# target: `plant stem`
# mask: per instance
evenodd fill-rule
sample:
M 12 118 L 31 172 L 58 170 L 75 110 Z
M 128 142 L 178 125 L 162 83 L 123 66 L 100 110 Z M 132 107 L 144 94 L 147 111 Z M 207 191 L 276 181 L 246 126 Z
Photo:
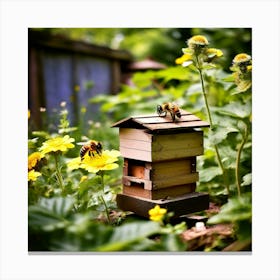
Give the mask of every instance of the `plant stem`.
M 225 186 L 227 190 L 227 194 L 229 195 L 230 193 L 228 181 L 226 169 L 224 167 L 222 163 L 221 157 L 218 149 L 218 146 L 215 144 L 214 146 L 216 153 L 218 161 L 219 167 L 221 168 L 223 176 Z
M 212 130 L 213 126 L 213 124 L 210 111 L 207 98 L 205 89 L 203 76 L 202 71 L 199 66 L 198 70 L 200 75 L 201 84 L 202 86 L 202 90 L 204 98 L 206 108 L 207 112 L 210 125 L 210 129 Z
M 239 169 L 240 165 L 241 153 L 246 142 L 248 137 L 248 127 L 246 123 L 245 126 L 245 132 L 241 143 L 238 149 L 237 153 L 236 164 L 235 174 L 236 180 L 236 184 L 239 198 L 241 195 L 241 186 L 239 172 L 240 172 Z
M 105 201 L 102 195 L 100 197 L 102 201 L 102 202 L 104 205 L 107 218 L 107 220 L 110 224 L 111 221 L 110 220 L 109 210 Z M 101 183 L 103 194 L 104 194 L 105 187 L 104 180 L 104 171 L 100 170 Z
M 55 163 L 56 170 L 57 176 L 56 176 L 60 187 L 63 192 L 64 189 L 62 176 L 61 174 L 58 161 L 59 161 L 58 158 L 58 154 L 56 153 L 54 153 Z
M 210 110 L 207 99 L 203 76 L 202 69 L 199 62 L 198 56 L 196 54 L 196 59 L 197 67 L 196 67 L 199 73 L 202 89 L 204 100 L 207 112 L 211 131 L 213 128 L 213 124 Z M 215 151 L 216 153 L 219 166 L 221 168 L 223 176 L 225 186 L 227 190 L 227 194 L 229 195 L 230 194 L 228 180 L 226 172 L 226 170 L 223 165 L 222 162 L 221 157 L 219 152 L 218 147 L 215 143 L 214 145 Z
M 107 217 L 107 221 L 110 223 L 111 222 L 110 219 L 109 211 L 106 203 L 102 195 L 100 197 L 102 201 L 103 205 L 104 203 L 106 215 Z

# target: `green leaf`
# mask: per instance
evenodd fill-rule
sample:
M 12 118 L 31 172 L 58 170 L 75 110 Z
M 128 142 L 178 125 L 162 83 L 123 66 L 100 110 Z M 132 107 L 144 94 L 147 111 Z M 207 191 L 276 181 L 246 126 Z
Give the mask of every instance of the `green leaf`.
M 28 211 L 28 221 L 31 228 L 37 229 L 41 229 L 45 231 L 52 231 L 56 229 L 65 227 L 68 223 L 66 218 L 72 210 L 73 204 L 73 199 L 69 198 L 56 197 L 51 199 L 42 198 L 40 202 L 36 205 L 29 206 Z
M 34 131 L 33 130 L 32 135 L 40 137 L 47 139 L 49 136 L 49 134 L 45 131 Z
M 172 233 L 170 234 L 166 234 L 162 236 L 161 235 L 161 240 L 164 251 L 176 252 L 181 251 L 185 251 L 187 246 L 186 242 L 185 245 L 177 234 Z
M 232 74 L 222 79 L 222 81 L 227 82 L 235 82 L 235 76 Z
M 222 206 L 220 213 L 210 218 L 208 221 L 209 224 L 225 223 L 240 222 L 238 221 L 249 220 L 250 222 L 252 215 L 252 211 L 251 200 L 250 195 L 243 195 L 242 197 L 229 199 L 228 203 Z
M 44 198 L 43 197 L 39 203 L 39 206 L 46 209 L 55 214 L 61 216 L 65 217 L 71 212 L 74 202 L 74 201 L 72 198 L 68 197 L 65 198 L 61 197 L 55 197 L 48 199 Z
M 219 114 L 227 115 L 232 117 L 242 119 L 250 117 L 252 111 L 251 104 L 252 103 L 248 102 L 245 104 L 244 104 L 240 102 L 233 102 L 225 106 L 219 110 Z
M 143 240 L 147 237 L 160 232 L 160 227 L 159 223 L 149 221 L 146 221 L 142 222 L 136 222 L 125 224 L 121 226 L 116 228 L 113 234 L 108 242 L 108 244 L 101 246 L 96 250 L 100 251 L 120 251 L 124 250 L 132 243 Z
M 224 127 L 218 126 L 209 131 L 209 138 L 212 144 L 214 145 L 218 144 L 227 138 L 228 134 L 231 133 L 235 132 L 239 132 L 238 129 L 231 127 Z
M 164 79 L 165 84 L 166 83 L 169 81 L 173 80 L 188 81 L 190 77 L 190 72 L 186 69 L 180 66 L 175 66 L 177 67 L 170 67 L 166 69 L 158 71 L 157 77 L 160 78 Z
M 143 88 L 150 86 L 152 82 L 152 79 L 154 79 L 156 75 L 156 71 L 148 71 L 144 73 L 139 72 L 134 74 L 132 80 L 134 84 L 138 87 Z
M 199 181 L 202 182 L 208 182 L 212 180 L 216 177 L 222 175 L 222 172 L 220 168 L 218 167 L 209 167 L 207 168 L 203 168 L 203 169 L 199 171 Z

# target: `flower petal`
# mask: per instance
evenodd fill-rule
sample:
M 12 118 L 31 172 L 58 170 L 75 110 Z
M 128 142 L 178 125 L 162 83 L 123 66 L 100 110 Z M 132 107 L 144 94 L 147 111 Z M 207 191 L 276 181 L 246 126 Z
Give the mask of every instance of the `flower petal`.
M 72 170 L 77 169 L 81 167 L 80 164 L 81 166 L 81 158 L 79 157 L 77 157 L 73 159 L 69 161 L 68 161 L 67 165 L 70 170 Z
M 28 172 L 28 181 L 35 181 L 38 179 L 36 178 L 42 175 L 41 173 L 36 171 L 33 169 L 32 170 Z
M 181 64 L 183 65 L 181 66 L 186 67 L 192 64 L 194 62 L 192 61 L 185 61 L 185 62 Z

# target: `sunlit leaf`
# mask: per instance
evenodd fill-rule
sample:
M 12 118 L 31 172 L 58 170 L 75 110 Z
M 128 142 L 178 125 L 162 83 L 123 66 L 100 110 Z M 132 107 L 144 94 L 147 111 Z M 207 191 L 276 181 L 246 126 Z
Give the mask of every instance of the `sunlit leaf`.
M 246 104 L 242 104 L 241 102 L 235 102 L 227 105 L 220 109 L 219 113 L 237 118 L 241 118 L 241 119 L 250 117 L 252 110 L 251 105 L 248 101 Z
M 56 229 L 65 227 L 69 223 L 66 219 L 71 210 L 73 206 L 73 199 L 69 198 L 56 197 L 51 199 L 42 198 L 40 202 L 36 205 L 29 206 L 28 211 L 28 215 L 29 227 L 37 229 L 42 229 L 46 231 L 51 231 Z
M 248 173 L 250 174 L 245 174 L 247 175 L 243 176 L 243 179 L 242 177 L 243 181 L 241 185 L 241 186 L 245 186 L 253 184 L 252 183 L 252 173 Z

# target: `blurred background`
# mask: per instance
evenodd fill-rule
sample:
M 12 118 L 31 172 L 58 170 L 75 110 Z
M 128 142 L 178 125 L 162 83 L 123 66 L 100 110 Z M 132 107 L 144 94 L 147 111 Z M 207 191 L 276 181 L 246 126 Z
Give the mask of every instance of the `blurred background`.
M 186 47 L 186 40 L 196 34 L 206 35 L 211 47 L 219 48 L 224 52 L 224 56 L 219 62 L 220 66 L 225 73 L 230 73 L 229 68 L 235 55 L 242 52 L 251 53 L 251 29 L 247 28 L 30 28 L 28 36 L 29 42 L 29 89 L 28 104 L 32 118 L 31 129 L 47 129 L 51 131 L 57 124 L 59 118 L 58 113 L 61 108 L 62 103 L 68 111 L 70 121 L 72 126 L 78 126 L 83 132 L 87 131 L 89 122 L 100 122 L 106 113 L 114 121 L 129 114 L 127 103 L 132 110 L 140 113 L 148 111 L 146 101 L 150 99 L 161 99 L 167 87 L 170 93 L 171 86 L 176 87 L 181 76 L 181 72 L 176 72 L 177 80 L 175 75 L 166 83 L 162 83 L 166 76 L 155 76 L 155 71 L 164 74 L 163 70 L 176 68 L 175 59 L 182 55 L 182 48 Z M 132 78 L 138 73 L 154 73 L 148 77 L 152 83 L 149 88 L 147 83 L 142 87 Z M 130 101 L 120 100 L 116 101 L 117 96 L 123 92 L 132 97 Z M 140 97 L 138 92 L 134 91 L 127 92 L 127 87 L 138 88 L 143 93 L 145 87 L 146 95 Z M 177 94 L 173 92 L 172 99 L 182 98 L 184 94 Z M 181 92 L 185 92 L 190 86 L 190 82 L 184 89 L 180 88 Z M 186 80 L 195 83 L 189 75 Z M 122 107 L 118 107 L 122 101 Z M 118 110 L 124 112 L 118 114 Z

